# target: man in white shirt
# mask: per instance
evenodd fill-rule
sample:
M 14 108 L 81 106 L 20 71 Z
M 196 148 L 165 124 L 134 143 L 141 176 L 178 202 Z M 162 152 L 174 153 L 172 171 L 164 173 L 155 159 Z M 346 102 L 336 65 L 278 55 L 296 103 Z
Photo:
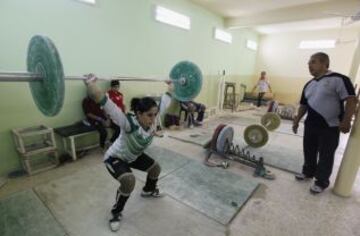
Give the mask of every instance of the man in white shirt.
M 335 152 L 338 145 L 340 132 L 345 133 L 349 133 L 351 126 L 351 122 L 357 103 L 354 87 L 350 79 L 346 76 L 329 70 L 330 59 L 328 55 L 322 52 L 319 52 L 312 55 L 308 63 L 309 72 L 314 77 L 304 86 L 300 101 L 300 105 L 298 112 L 293 121 L 293 132 L 297 133 L 299 122 L 303 116 L 307 113 L 305 123 L 303 140 L 304 158 L 304 165 L 301 173 L 295 175 L 296 180 L 303 181 L 314 179 L 314 183 L 310 188 L 310 192 L 314 194 L 320 193 L 329 186 L 334 160 Z
M 255 86 L 254 85 L 253 92 L 254 92 L 257 87 L 259 91 L 258 95 L 257 106 L 258 107 L 262 106 L 261 105 L 261 101 L 265 93 L 269 91 L 270 92 L 272 92 L 272 90 L 269 83 L 266 78 L 266 72 L 264 71 L 262 71 L 259 80 Z

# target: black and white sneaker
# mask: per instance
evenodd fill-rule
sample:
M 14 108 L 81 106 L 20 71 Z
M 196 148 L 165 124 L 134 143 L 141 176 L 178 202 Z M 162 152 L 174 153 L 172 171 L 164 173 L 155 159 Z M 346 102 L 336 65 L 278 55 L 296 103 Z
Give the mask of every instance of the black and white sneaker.
M 312 179 L 312 177 L 309 177 L 301 173 L 297 173 L 299 174 L 295 174 L 295 179 L 298 181 L 308 181 Z
M 313 184 L 310 188 L 310 192 L 313 194 L 318 194 L 324 191 L 324 188 L 321 187 L 315 184 Z
M 201 126 L 202 126 L 202 122 L 196 121 L 194 121 L 194 126 L 198 127 Z
M 111 231 L 115 232 L 119 230 L 120 228 L 120 222 L 122 218 L 122 214 L 120 213 L 116 215 L 112 215 L 112 217 L 109 221 L 109 224 Z
M 164 196 L 164 194 L 160 193 L 159 189 L 157 188 L 156 187 L 153 191 L 149 191 L 147 192 L 143 190 L 142 189 L 141 195 L 142 197 L 146 197 L 159 198 Z

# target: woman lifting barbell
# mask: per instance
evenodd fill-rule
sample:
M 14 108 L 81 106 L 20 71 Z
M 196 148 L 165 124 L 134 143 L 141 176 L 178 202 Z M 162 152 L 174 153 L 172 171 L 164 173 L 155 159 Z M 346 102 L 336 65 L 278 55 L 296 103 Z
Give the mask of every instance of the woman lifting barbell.
M 85 81 L 89 93 L 96 102 L 100 104 L 115 123 L 120 126 L 123 131 L 106 152 L 104 156 L 104 162 L 108 171 L 114 178 L 120 182 L 120 186 L 117 190 L 116 197 L 116 201 L 111 211 L 111 217 L 109 224 L 112 231 L 117 231 L 120 227 L 120 221 L 122 217 L 122 212 L 129 197 L 135 186 L 135 177 L 130 168 L 148 172 L 145 185 L 142 190 L 141 196 L 157 198 L 162 196 L 156 185 L 161 171 L 160 165 L 150 157 L 143 152 L 151 143 L 156 130 L 154 123 L 158 112 L 158 107 L 155 101 L 151 97 L 133 98 L 131 102 L 131 110 L 135 113 L 125 115 L 100 89 L 96 84 L 97 77 L 90 73 Z

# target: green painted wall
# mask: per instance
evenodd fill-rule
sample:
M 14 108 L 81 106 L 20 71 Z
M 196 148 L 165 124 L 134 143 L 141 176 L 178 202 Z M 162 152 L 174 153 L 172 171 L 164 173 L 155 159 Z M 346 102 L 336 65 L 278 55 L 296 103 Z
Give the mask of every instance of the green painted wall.
M 173 65 L 180 60 L 191 60 L 200 67 L 204 75 L 204 86 L 197 100 L 212 106 L 216 104 L 217 82 L 221 71 L 225 70 L 230 80 L 250 84 L 255 68 L 256 53 L 245 48 L 246 38 L 258 41 L 258 35 L 252 31 L 242 30 L 232 32 L 234 41 L 231 45 L 216 41 L 212 38 L 214 26 L 223 27 L 222 18 L 186 0 L 153 1 L 149 0 L 97 0 L 97 4 L 93 6 L 72 0 L 0 0 L 0 71 L 18 70 L 25 71 L 27 44 L 33 34 L 45 34 L 54 41 L 60 53 L 66 75 L 79 75 L 90 72 L 105 76 L 113 75 L 150 76 L 167 76 Z M 0 83 L 0 175 L 20 167 L 19 156 L 15 151 L 10 129 L 43 124 L 53 127 L 66 125 L 82 119 L 81 101 L 85 94 L 85 89 L 81 82 L 68 81 L 66 85 L 66 95 L 63 110 L 55 117 L 44 117 L 34 105 L 27 83 Z M 158 3 L 191 17 L 192 27 L 190 31 L 182 30 L 154 21 L 153 16 L 154 5 Z M 167 88 L 161 83 L 129 83 L 122 83 L 122 89 L 126 97 L 126 103 L 135 95 L 160 94 Z M 106 82 L 101 85 L 106 88 Z

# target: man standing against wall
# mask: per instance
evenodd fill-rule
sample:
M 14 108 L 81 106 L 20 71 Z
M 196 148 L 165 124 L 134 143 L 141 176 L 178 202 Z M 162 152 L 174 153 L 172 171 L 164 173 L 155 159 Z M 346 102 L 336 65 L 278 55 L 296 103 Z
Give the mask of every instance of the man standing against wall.
M 304 87 L 302 93 L 298 112 L 293 121 L 293 132 L 297 133 L 299 122 L 303 116 L 307 113 L 307 117 L 305 121 L 305 125 L 303 142 L 304 158 L 304 163 L 302 173 L 295 176 L 296 180 L 301 181 L 309 180 L 315 177 L 315 181 L 309 191 L 314 194 L 320 193 L 330 185 L 329 179 L 332 172 L 335 152 L 339 142 L 340 132 L 349 133 L 351 126 L 351 120 L 355 110 L 356 104 L 356 100 L 354 88 L 350 79 L 344 75 L 330 71 L 329 68 L 330 61 L 328 55 L 322 52 L 319 52 L 312 55 L 308 63 L 309 71 L 314 78 L 309 81 Z

